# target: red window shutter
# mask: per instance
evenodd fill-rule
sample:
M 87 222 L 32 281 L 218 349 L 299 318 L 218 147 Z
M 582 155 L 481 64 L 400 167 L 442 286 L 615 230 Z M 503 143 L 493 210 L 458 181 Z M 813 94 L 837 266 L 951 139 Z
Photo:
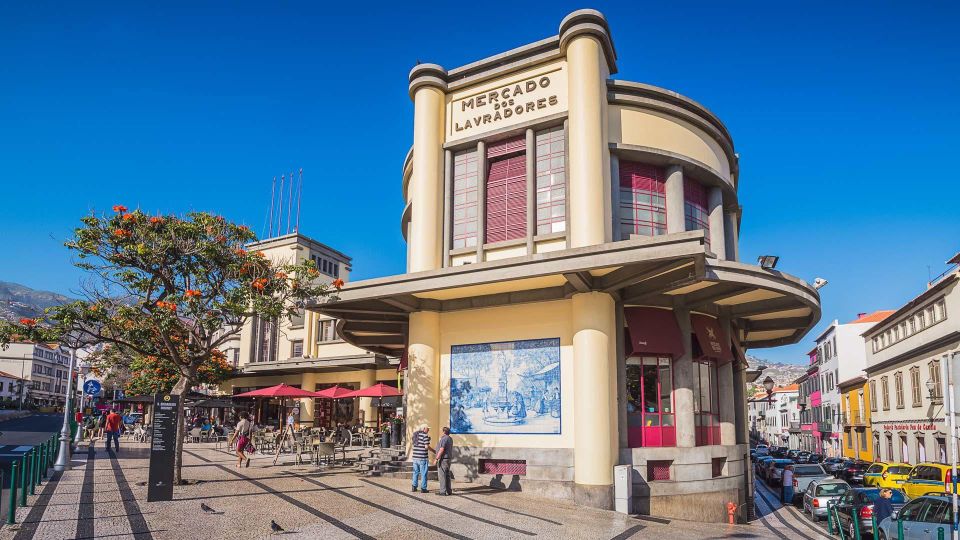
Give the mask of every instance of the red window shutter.
M 497 159 L 490 162 L 486 186 L 486 216 L 485 243 L 491 243 L 525 237 L 526 233 L 526 156 L 522 154 L 516 156 Z
M 625 161 L 621 161 L 619 169 L 620 173 L 620 184 L 621 188 L 658 193 L 665 193 L 665 176 L 662 168 L 651 165 L 641 163 Z
M 489 159 L 504 156 L 518 152 L 523 152 L 525 149 L 526 140 L 524 135 L 492 143 L 489 144 L 487 148 L 487 158 Z
M 688 177 L 684 177 L 684 195 L 685 201 L 694 205 L 706 212 L 708 205 L 708 200 L 707 189 L 697 181 Z

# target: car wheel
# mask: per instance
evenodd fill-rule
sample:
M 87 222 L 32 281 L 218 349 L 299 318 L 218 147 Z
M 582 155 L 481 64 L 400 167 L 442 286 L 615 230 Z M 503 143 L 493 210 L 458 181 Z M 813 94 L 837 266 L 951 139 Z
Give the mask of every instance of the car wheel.
M 855 528 L 853 519 L 852 518 L 849 524 L 849 534 L 848 538 L 852 539 L 855 538 Z

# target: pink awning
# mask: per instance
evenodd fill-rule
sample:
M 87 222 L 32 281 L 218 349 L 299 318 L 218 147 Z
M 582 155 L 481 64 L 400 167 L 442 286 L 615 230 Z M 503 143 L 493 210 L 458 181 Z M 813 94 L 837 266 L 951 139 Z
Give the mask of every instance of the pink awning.
M 342 387 L 335 385 L 335 386 L 318 391 L 314 393 L 315 397 L 330 399 L 339 399 L 347 397 L 347 395 L 353 393 L 353 389 Z
M 702 356 L 715 359 L 725 363 L 733 359 L 729 340 L 725 333 L 721 330 L 717 320 L 709 316 L 698 314 L 691 314 L 691 323 L 698 343 L 702 352 Z
M 666 355 L 676 358 L 685 354 L 680 330 L 672 310 L 647 307 L 628 307 L 623 310 L 628 329 L 629 339 L 626 351 L 627 355 Z
M 316 393 L 305 390 L 284 384 L 283 384 L 234 395 L 233 397 L 267 397 L 271 398 L 280 397 L 291 397 L 295 398 L 306 397 L 316 397 Z
M 351 398 L 358 397 L 385 397 L 402 396 L 403 392 L 396 388 L 379 382 L 378 384 L 351 392 L 343 397 L 347 397 Z

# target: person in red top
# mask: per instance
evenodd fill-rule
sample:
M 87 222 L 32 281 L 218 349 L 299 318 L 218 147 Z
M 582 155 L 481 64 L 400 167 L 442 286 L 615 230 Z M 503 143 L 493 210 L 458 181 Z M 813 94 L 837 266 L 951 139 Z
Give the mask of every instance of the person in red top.
M 115 451 L 119 451 L 119 436 L 122 425 L 122 418 L 116 411 L 111 410 L 107 416 L 105 425 L 106 441 L 106 450 L 110 451 L 110 443 L 112 439 L 114 442 Z

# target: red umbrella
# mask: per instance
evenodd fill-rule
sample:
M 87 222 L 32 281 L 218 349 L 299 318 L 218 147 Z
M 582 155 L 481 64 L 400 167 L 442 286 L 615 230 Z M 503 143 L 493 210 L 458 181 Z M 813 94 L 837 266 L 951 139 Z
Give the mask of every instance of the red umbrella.
M 282 383 L 278 385 L 235 395 L 235 397 L 272 398 L 312 398 L 316 397 L 316 393 L 287 385 Z M 285 402 L 281 401 L 281 410 L 278 410 L 281 416 L 278 423 L 282 430 L 283 425 L 283 420 L 282 415 L 285 408 Z
M 354 391 L 341 397 L 353 398 L 356 397 L 377 397 L 381 398 L 386 397 L 402 396 L 403 392 L 396 388 L 383 383 L 379 383 L 370 387 Z
M 233 397 L 263 397 L 272 398 L 279 397 L 310 398 L 317 397 L 317 393 L 290 386 L 285 384 L 279 384 L 279 385 L 234 395 Z
M 335 386 L 318 391 L 313 394 L 317 397 L 332 399 L 339 399 L 353 396 L 347 396 L 355 391 L 354 390 L 336 385 Z
M 352 392 L 344 396 L 348 398 L 365 397 L 374 397 L 381 398 L 378 404 L 378 412 L 377 425 L 380 426 L 381 418 L 382 397 L 387 397 L 402 396 L 403 392 L 396 388 L 379 382 L 378 384 Z

